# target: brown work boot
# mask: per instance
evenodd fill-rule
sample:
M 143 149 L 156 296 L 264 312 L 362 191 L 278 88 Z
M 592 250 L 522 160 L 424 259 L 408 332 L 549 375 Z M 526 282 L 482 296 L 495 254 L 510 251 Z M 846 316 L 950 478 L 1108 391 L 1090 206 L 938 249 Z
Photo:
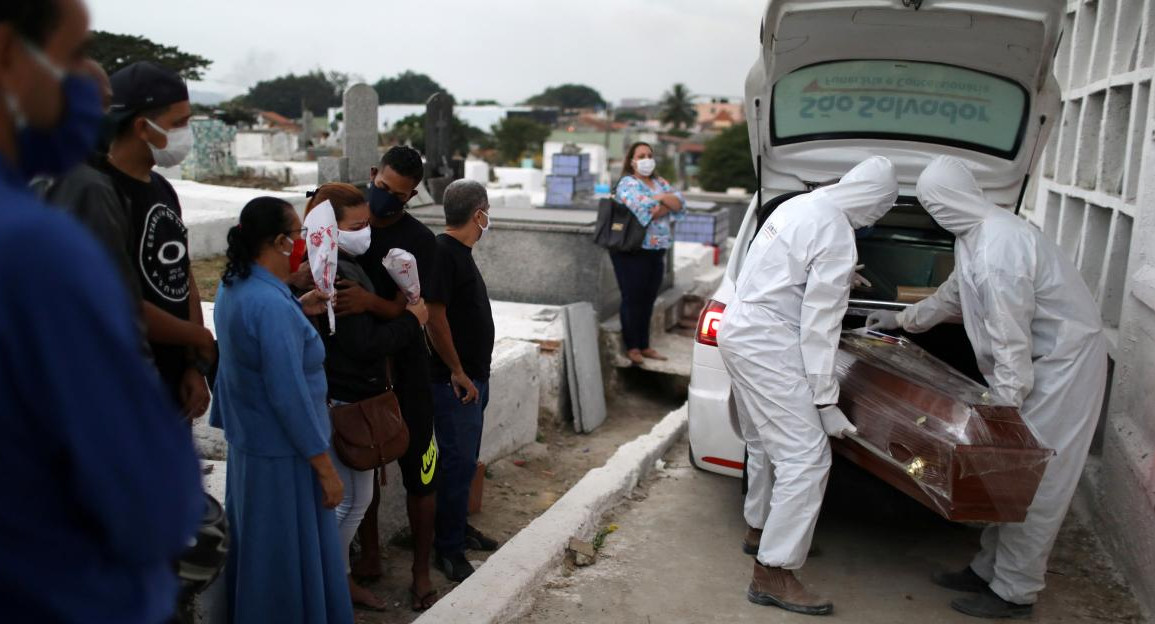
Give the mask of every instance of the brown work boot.
M 833 610 L 832 603 L 808 591 L 794 575 L 793 571 L 780 568 L 764 566 L 756 561 L 753 578 L 747 593 L 748 598 L 752 603 L 768 606 L 775 606 L 791 612 L 809 615 L 829 615 Z
M 742 549 L 745 554 L 755 556 L 758 552 L 763 531 L 749 526 L 743 541 Z

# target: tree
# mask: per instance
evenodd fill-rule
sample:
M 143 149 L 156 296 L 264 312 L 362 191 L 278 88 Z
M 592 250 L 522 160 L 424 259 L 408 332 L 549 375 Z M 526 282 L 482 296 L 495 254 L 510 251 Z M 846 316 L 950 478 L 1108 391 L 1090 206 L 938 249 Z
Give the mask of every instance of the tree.
M 752 163 L 747 124 L 743 122 L 730 127 L 708 141 L 700 160 L 698 178 L 703 189 L 708 191 L 723 192 L 730 187 L 741 187 L 750 192 L 756 191 L 756 177 Z
M 245 104 L 259 110 L 275 112 L 292 119 L 300 118 L 303 112 L 302 104 L 315 115 L 325 115 L 329 107 L 342 105 L 342 97 L 338 87 L 319 69 L 301 76 L 290 74 L 269 80 L 259 82 L 251 88 L 244 98 Z
M 92 31 L 88 51 L 90 56 L 104 67 L 106 72 L 110 75 L 131 64 L 140 61 L 149 61 L 179 73 L 185 80 L 202 80 L 204 71 L 212 65 L 212 61 L 198 55 L 184 52 L 173 46 L 161 45 L 141 36 L 116 34 L 103 31 Z
M 546 106 L 564 109 L 605 108 L 606 103 L 599 92 L 588 86 L 576 84 L 565 84 L 547 88 L 541 93 L 526 100 L 526 104 L 534 106 Z
M 659 118 L 661 122 L 678 130 L 692 125 L 696 119 L 696 112 L 692 103 L 692 95 L 683 83 L 676 83 L 671 89 L 664 94 L 661 102 Z
M 493 134 L 498 152 L 502 161 L 509 164 L 518 164 L 526 153 L 539 153 L 543 144 L 551 133 L 551 129 L 547 126 L 523 117 L 507 117 L 493 126 Z
M 393 124 L 387 134 L 387 138 L 401 144 L 409 144 L 420 152 L 425 153 L 425 114 L 415 114 L 402 118 Z M 452 119 L 451 136 L 451 150 L 459 153 L 464 156 L 469 154 L 471 144 L 481 142 L 485 136 L 484 132 L 464 122 L 455 115 Z
M 391 78 L 382 78 L 373 85 L 381 104 L 395 103 L 416 104 L 424 104 L 433 93 L 442 92 L 449 93 L 438 83 L 427 75 L 407 70 Z

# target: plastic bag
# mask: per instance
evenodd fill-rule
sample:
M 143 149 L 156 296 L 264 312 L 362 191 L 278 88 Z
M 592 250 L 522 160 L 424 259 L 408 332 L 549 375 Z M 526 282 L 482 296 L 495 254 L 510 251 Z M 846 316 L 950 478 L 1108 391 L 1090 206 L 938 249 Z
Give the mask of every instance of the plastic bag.
M 417 264 L 413 255 L 403 249 L 393 247 L 381 262 L 394 281 L 406 296 L 409 305 L 416 304 L 421 298 L 421 288 Z

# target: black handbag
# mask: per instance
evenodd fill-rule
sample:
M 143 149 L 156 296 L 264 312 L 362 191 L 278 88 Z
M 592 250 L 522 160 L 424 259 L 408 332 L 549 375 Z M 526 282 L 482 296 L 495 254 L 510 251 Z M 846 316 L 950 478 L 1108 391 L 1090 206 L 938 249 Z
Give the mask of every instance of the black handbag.
M 646 237 L 646 230 L 627 206 L 613 198 L 605 198 L 600 200 L 598 210 L 598 216 L 595 228 L 594 243 L 612 252 L 632 252 L 641 249 Z

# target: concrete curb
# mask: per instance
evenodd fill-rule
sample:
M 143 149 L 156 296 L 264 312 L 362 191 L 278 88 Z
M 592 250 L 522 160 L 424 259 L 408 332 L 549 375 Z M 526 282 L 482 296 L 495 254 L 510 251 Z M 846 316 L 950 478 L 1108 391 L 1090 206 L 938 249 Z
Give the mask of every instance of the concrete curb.
M 604 466 L 590 471 L 556 503 L 508 542 L 468 579 L 416 620 L 415 624 L 459 623 L 486 624 L 508 621 L 517 617 L 531 607 L 528 596 L 563 559 L 568 542 L 573 537 L 589 537 L 594 531 L 601 516 L 631 491 L 654 464 L 687 430 L 687 410 L 683 407 L 663 418 L 649 433 L 621 446 Z

